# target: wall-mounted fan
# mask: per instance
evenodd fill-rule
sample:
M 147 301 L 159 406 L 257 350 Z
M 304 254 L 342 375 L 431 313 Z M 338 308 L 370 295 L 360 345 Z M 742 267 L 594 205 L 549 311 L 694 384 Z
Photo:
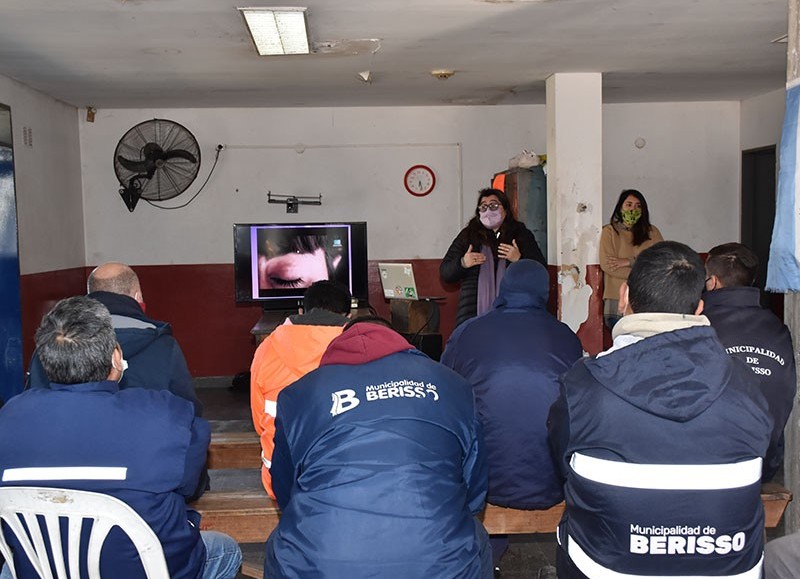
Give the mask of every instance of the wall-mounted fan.
M 200 166 L 200 150 L 197 141 L 190 131 L 183 126 L 173 121 L 161 119 L 153 119 L 141 123 L 128 130 L 120 140 L 114 153 L 114 164 L 115 172 L 121 186 L 119 193 L 131 213 L 140 199 L 151 201 L 164 201 L 178 196 L 188 188 L 197 176 Z

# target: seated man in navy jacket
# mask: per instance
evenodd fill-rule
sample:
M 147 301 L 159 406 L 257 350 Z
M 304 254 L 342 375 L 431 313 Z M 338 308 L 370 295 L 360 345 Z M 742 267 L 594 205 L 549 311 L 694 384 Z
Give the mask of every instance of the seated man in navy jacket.
M 740 243 L 727 243 L 710 249 L 706 262 L 706 291 L 703 296 L 705 313 L 727 352 L 745 362 L 761 380 L 761 387 L 768 402 L 774 423 L 770 444 L 765 460 L 762 481 L 767 482 L 772 479 L 784 460 L 784 428 L 792 409 L 797 386 L 797 380 L 792 337 L 786 325 L 770 311 L 760 307 L 761 291 L 753 286 L 758 268 L 758 259 L 754 252 Z
M 565 476 L 566 509 L 558 529 L 557 569 L 559 578 L 655 577 L 734 577 L 758 579 L 762 569 L 764 515 L 760 495 L 761 469 L 773 424 L 756 376 L 744 363 L 726 353 L 702 312 L 702 293 L 705 277 L 704 264 L 698 255 L 684 244 L 669 241 L 656 244 L 641 252 L 620 292 L 620 305 L 626 315 L 613 327 L 613 347 L 593 358 L 580 359 L 563 377 L 560 397 L 550 410 L 550 435 L 554 453 Z
M 119 389 L 140 388 L 155 390 L 167 390 L 191 402 L 196 416 L 202 416 L 202 405 L 196 395 L 192 378 L 180 347 L 173 336 L 170 324 L 149 318 L 145 313 L 145 305 L 141 287 L 137 274 L 127 265 L 115 262 L 109 262 L 95 268 L 88 277 L 87 286 L 89 297 L 97 300 L 109 310 L 117 340 L 125 354 L 128 367 L 119 382 Z M 30 388 L 47 388 L 50 382 L 39 360 L 39 353 L 35 351 L 30 364 Z M 196 500 L 210 487 L 208 473 L 204 467 L 194 492 L 187 499 L 187 503 Z
M 203 468 L 210 439 L 210 427 L 204 419 L 196 417 L 191 403 L 168 392 L 134 388 L 120 390 L 118 383 L 126 367 L 107 309 L 94 299 L 81 296 L 62 300 L 44 317 L 36 334 L 36 347 L 50 387 L 28 390 L 10 400 L 0 411 L 0 486 L 39 486 L 93 491 L 111 495 L 132 507 L 154 531 L 162 544 L 171 579 L 232 579 L 236 574 L 242 558 L 237 544 L 225 534 L 199 531 L 200 515 L 186 507 L 184 499 L 194 491 Z M 141 579 L 145 575 L 131 542 L 115 527 L 106 542 L 101 559 L 101 576 L 122 579 Z M 12 547 L 18 579 L 38 577 L 21 549 Z M 73 467 L 83 467 L 77 475 Z
M 120 389 L 131 388 L 163 389 L 192 402 L 196 416 L 202 416 L 202 406 L 195 393 L 193 381 L 182 352 L 172 333 L 170 324 L 149 318 L 144 311 L 145 305 L 141 287 L 137 274 L 128 266 L 122 263 L 110 262 L 99 266 L 92 271 L 87 282 L 89 296 L 102 303 L 111 313 L 113 326 L 119 343 L 124 351 L 129 367 L 119 385 Z M 35 353 L 30 366 L 30 388 L 47 387 L 47 379 Z
M 463 378 L 414 349 L 402 336 L 384 325 L 356 320 L 331 342 L 321 360 L 320 367 L 281 391 L 278 397 L 274 454 L 271 467 L 272 484 L 282 515 L 266 546 L 265 578 L 308 578 L 347 579 L 363 577 L 416 579 L 433 578 L 492 579 L 487 532 L 474 516 L 482 510 L 486 491 L 487 471 L 470 385 Z

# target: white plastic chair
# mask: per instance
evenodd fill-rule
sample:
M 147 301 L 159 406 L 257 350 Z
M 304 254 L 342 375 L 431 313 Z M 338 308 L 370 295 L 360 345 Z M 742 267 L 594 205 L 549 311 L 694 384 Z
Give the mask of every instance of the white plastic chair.
M 126 533 L 138 551 L 147 579 L 170 579 L 162 547 L 157 536 L 147 524 L 130 506 L 111 496 L 93 492 L 37 487 L 0 487 L 0 517 L 12 530 L 40 578 L 53 579 L 51 567 L 41 528 L 37 520 L 37 515 L 43 517 L 53 554 L 57 579 L 78 579 L 80 575 L 79 547 L 82 527 L 85 520 L 93 520 L 88 546 L 86 564 L 90 579 L 100 579 L 100 557 L 101 549 L 111 529 L 116 526 Z M 60 517 L 68 519 L 67 541 L 68 545 L 69 575 L 67 575 L 59 522 Z M 16 577 L 11 550 L 0 532 L 0 549 L 14 577 Z M 23 519 L 27 530 L 22 524 Z

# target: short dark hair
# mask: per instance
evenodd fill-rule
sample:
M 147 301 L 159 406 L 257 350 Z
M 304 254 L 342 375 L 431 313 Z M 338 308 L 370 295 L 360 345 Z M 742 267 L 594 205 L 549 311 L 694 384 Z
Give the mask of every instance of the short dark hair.
M 740 243 L 731 242 L 716 246 L 709 251 L 705 266 L 708 274 L 716 276 L 725 287 L 746 286 L 753 285 L 758 270 L 759 262 L 757 255 L 748 247 Z
M 664 313 L 694 314 L 700 301 L 705 282 L 705 271 L 703 262 L 699 255 L 687 245 L 672 240 L 657 243 L 641 252 L 634 263 L 628 279 L 630 307 L 636 313 L 657 312 Z
M 78 296 L 60 300 L 43 318 L 34 336 L 38 355 L 46 374 L 51 382 L 62 384 L 75 384 L 106 380 L 112 368 L 112 355 L 117 342 L 109 311 L 98 301 L 85 296 Z
M 345 315 L 349 314 L 351 310 L 351 294 L 347 288 L 337 283 L 326 280 L 321 280 L 314 283 L 305 290 L 303 301 L 303 308 L 306 313 L 315 308 L 321 309 Z

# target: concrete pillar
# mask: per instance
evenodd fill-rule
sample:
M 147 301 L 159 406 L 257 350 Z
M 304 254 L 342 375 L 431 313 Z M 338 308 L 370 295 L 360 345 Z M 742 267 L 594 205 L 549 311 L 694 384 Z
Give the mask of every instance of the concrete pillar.
M 784 467 L 785 473 L 784 484 L 793 494 L 794 500 L 790 502 L 784 517 L 785 530 L 787 534 L 800 530 L 800 413 L 796 397 L 794 409 L 790 417 L 785 430 L 785 456 Z M 800 77 L 800 0 L 789 0 L 789 20 L 787 62 L 787 83 L 791 83 Z M 796 363 L 798 360 L 798 345 L 800 338 L 800 293 L 786 293 L 785 298 L 785 321 L 793 336 Z
M 598 73 L 557 73 L 546 79 L 547 139 L 548 263 L 556 266 L 558 273 L 558 317 L 579 334 L 585 350 L 594 354 L 602 349 L 602 295 L 598 294 L 599 283 L 598 250 L 603 211 L 602 200 L 602 75 Z

